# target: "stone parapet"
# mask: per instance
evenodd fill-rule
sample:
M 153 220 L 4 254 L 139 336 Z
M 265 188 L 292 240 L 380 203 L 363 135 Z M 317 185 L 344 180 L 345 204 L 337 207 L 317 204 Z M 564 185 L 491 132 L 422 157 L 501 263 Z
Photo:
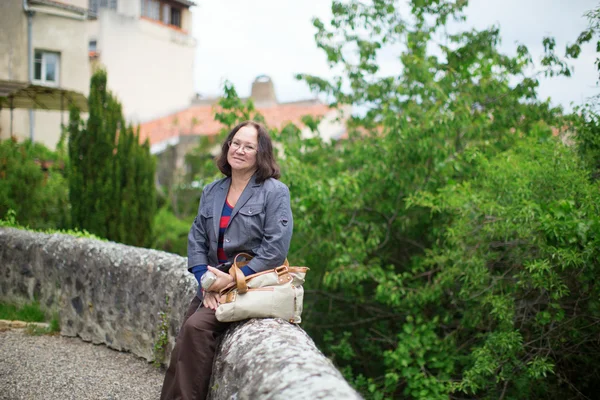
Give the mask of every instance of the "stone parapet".
M 62 234 L 46 234 L 8 228 L 0 228 L 0 301 L 21 303 L 37 300 L 48 312 L 58 312 L 62 335 L 79 337 L 96 344 L 104 344 L 113 349 L 130 352 L 151 361 L 155 359 L 155 346 L 163 332 L 168 331 L 168 343 L 164 349 L 164 360 L 168 360 L 185 311 L 197 288 L 193 275 L 187 272 L 186 258 L 164 252 Z M 212 399 L 247 398 L 307 398 L 350 399 L 359 397 L 301 328 L 281 320 L 266 319 L 234 324 L 225 335 L 216 355 Z

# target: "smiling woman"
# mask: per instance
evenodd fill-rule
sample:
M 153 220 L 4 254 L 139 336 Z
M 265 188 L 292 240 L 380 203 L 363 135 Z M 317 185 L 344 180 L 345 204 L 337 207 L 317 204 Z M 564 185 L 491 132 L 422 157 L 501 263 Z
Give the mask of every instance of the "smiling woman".
M 215 311 L 220 304 L 219 291 L 234 281 L 233 277 L 214 267 L 230 262 L 240 253 L 247 253 L 253 257 L 241 270 L 246 276 L 281 266 L 287 256 L 293 228 L 289 191 L 286 185 L 277 180 L 280 176 L 279 169 L 274 157 L 272 142 L 264 126 L 252 121 L 246 121 L 235 127 L 224 141 L 217 165 L 225 177 L 206 186 L 203 191 L 197 215 L 190 230 L 188 238 L 188 270 L 194 274 L 199 284 L 198 292 L 191 302 L 172 353 L 162 390 L 161 399 L 205 399 L 208 393 L 217 340 L 230 324 L 216 320 Z M 213 274 L 213 281 L 202 280 L 203 276 Z

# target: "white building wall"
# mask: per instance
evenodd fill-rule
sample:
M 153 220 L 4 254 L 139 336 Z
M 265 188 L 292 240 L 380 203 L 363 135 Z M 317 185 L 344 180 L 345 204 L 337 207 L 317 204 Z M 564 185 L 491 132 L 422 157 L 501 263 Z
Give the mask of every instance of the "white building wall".
M 0 51 L 0 80 L 28 81 L 27 58 L 27 22 L 25 14 L 22 7 L 22 2 L 8 1 L 0 1 Z M 27 111 L 15 110 L 13 113 L 13 133 L 22 137 L 28 133 L 28 129 Z M 0 140 L 8 139 L 10 136 L 10 111 L 7 107 L 0 111 Z
M 141 14 L 141 0 L 121 0 L 117 2 L 117 12 L 120 14 L 132 17 L 139 17 Z
M 36 6 L 33 18 L 32 31 L 32 49 L 60 52 L 59 87 L 80 92 L 87 96 L 89 89 L 89 64 L 87 50 L 88 43 L 86 21 L 75 13 L 51 7 Z M 10 44 L 5 53 L 3 45 L 0 58 L 7 68 L 5 74 L 4 67 L 0 68 L 0 78 L 25 82 L 29 81 L 27 51 L 27 19 L 22 7 L 22 1 L 11 0 L 2 6 L 9 4 L 15 6 L 10 8 L 12 23 L 1 25 L 7 28 L 8 35 L 0 35 L 0 45 L 8 40 Z M 34 110 L 34 140 L 54 149 L 60 137 L 61 129 L 61 113 L 57 111 Z M 15 109 L 12 114 L 13 135 L 19 140 L 30 139 L 29 111 L 24 109 Z M 10 136 L 11 122 L 11 113 L 9 109 L 3 109 L 0 113 L 0 139 L 6 139 Z M 87 0 L 64 0 L 63 3 L 87 8 Z M 64 124 L 68 122 L 68 105 L 64 105 L 66 109 L 63 115 Z
M 85 20 L 78 20 L 39 13 L 34 16 L 33 31 L 33 49 L 52 51 L 60 53 L 59 82 L 59 87 L 63 89 L 72 90 L 82 93 L 87 96 L 89 92 L 89 79 L 90 75 L 88 55 L 88 48 L 87 29 L 85 25 Z M 34 140 L 42 143 L 50 148 L 54 148 L 59 140 L 61 132 L 61 111 L 53 111 L 35 110 L 34 129 L 35 127 Z M 65 103 L 65 109 L 62 113 L 62 122 L 67 125 L 69 114 L 68 105 Z
M 159 22 L 120 14 L 113 10 L 103 9 L 99 12 L 97 37 L 100 64 L 106 68 L 108 75 L 108 86 L 117 96 L 123 105 L 124 114 L 130 122 L 138 123 L 172 113 L 188 106 L 194 94 L 193 85 L 193 63 L 196 43 L 194 38 L 175 29 L 168 28 Z

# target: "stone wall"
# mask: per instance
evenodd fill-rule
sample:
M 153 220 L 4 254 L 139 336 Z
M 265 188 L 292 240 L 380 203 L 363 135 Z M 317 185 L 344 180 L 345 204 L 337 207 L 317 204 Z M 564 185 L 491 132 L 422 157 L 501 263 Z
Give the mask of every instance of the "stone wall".
M 102 343 L 116 350 L 129 351 L 148 360 L 154 360 L 153 348 L 162 328 L 159 312 L 167 312 L 170 342 L 166 349 L 168 354 L 174 344 L 174 338 L 185 310 L 196 289 L 195 278 L 186 271 L 186 259 L 169 253 L 61 234 L 44 234 L 12 229 L 0 229 L 0 299 L 7 301 L 37 300 L 46 308 L 59 314 L 62 335 L 79 337 L 97 344 Z
M 113 349 L 131 352 L 150 361 L 154 359 L 154 345 L 163 330 L 168 329 L 169 343 L 165 350 L 167 360 L 174 343 L 183 315 L 197 287 L 194 277 L 186 271 L 186 258 L 164 252 L 60 234 L 44 234 L 0 227 L 0 301 L 19 302 L 37 300 L 47 309 L 59 314 L 62 336 L 76 336 L 97 344 L 105 344 Z M 266 319 L 234 324 L 225 335 L 216 356 L 212 399 L 247 398 L 311 398 L 346 399 L 359 398 L 301 328 L 280 320 Z M 166 313 L 168 324 L 163 326 L 160 313 Z

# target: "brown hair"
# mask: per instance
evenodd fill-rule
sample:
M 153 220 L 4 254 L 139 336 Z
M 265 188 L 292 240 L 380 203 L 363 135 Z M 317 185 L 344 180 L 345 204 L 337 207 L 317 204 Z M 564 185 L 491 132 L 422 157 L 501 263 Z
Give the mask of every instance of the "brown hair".
M 253 126 L 257 131 L 258 146 L 256 156 L 257 170 L 255 174 L 257 183 L 261 183 L 270 178 L 279 179 L 280 175 L 280 170 L 275 160 L 273 149 L 272 141 L 265 127 L 260 123 L 253 121 L 244 121 L 232 129 L 223 143 L 221 153 L 217 159 L 217 165 L 220 171 L 225 175 L 231 177 L 231 167 L 227 160 L 227 155 L 230 147 L 229 143 L 240 129 L 245 126 Z

